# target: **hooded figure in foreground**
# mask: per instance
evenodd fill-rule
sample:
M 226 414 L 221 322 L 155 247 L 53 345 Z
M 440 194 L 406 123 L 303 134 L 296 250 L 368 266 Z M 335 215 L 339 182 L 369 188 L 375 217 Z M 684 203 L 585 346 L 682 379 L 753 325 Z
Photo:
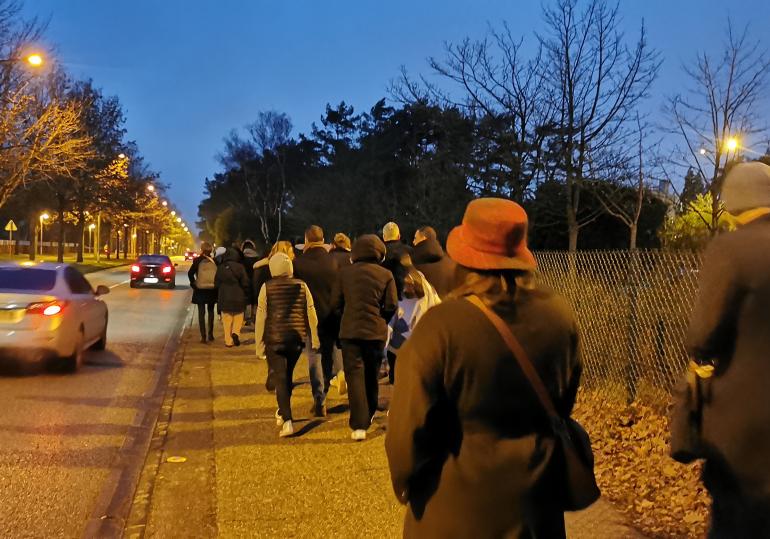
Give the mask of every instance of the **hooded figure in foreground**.
M 700 276 L 700 290 L 690 325 L 687 344 L 694 365 L 709 372 L 701 382 L 704 392 L 700 411 L 699 438 L 688 460 L 704 458 L 703 480 L 712 497 L 711 538 L 749 538 L 770 537 L 770 400 L 768 396 L 770 378 L 770 167 L 760 162 L 739 163 L 727 174 L 721 196 L 726 208 L 737 220 L 737 231 L 721 234 L 712 240 L 704 255 Z M 672 444 L 682 437 L 672 420 Z M 685 404 L 679 400 L 677 410 Z
M 399 352 L 394 390 L 390 408 L 386 446 L 393 487 L 398 500 L 408 505 L 403 536 L 411 538 L 564 537 L 564 469 L 549 416 L 501 335 L 482 310 L 465 297 L 474 296 L 501 318 L 528 354 L 561 418 L 571 415 L 581 372 L 576 321 L 572 309 L 560 296 L 532 282 L 536 261 L 527 247 L 527 215 L 517 203 L 501 199 L 479 199 L 469 203 L 461 226 L 455 228 L 448 237 L 447 250 L 465 277 L 462 285 L 446 300 L 427 311 Z

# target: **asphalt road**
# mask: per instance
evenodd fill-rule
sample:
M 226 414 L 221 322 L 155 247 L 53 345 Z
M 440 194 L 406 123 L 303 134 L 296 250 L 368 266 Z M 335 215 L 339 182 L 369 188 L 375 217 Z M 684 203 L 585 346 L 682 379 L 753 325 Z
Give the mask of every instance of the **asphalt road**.
M 4 367 L 0 373 L 0 537 L 62 537 L 109 536 L 111 529 L 121 529 L 136 477 L 143 463 L 146 446 L 165 388 L 166 376 L 181 329 L 188 321 L 189 290 L 185 265 L 179 264 L 176 290 L 129 289 L 127 267 L 88 275 L 93 285 L 108 285 L 113 290 L 105 299 L 109 309 L 108 344 L 106 352 L 88 352 L 85 366 L 77 374 L 64 374 L 40 370 L 19 375 Z

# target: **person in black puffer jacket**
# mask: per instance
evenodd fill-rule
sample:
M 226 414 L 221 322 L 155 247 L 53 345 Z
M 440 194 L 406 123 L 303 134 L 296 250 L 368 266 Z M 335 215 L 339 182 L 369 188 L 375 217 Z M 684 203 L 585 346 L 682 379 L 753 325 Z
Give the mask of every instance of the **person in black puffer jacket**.
M 429 226 L 424 226 L 416 231 L 414 238 L 412 260 L 415 266 L 425 277 L 442 299 L 455 289 L 457 282 L 457 264 L 447 256 L 437 238 L 436 230 Z
M 320 348 L 317 330 L 318 321 L 312 296 L 308 287 L 302 280 L 293 278 L 293 269 L 291 259 L 284 253 L 277 253 L 270 258 L 269 267 L 272 277 L 260 290 L 255 328 L 256 356 L 262 359 L 267 359 L 270 371 L 270 382 L 275 388 L 278 405 L 276 416 L 278 425 L 282 427 L 280 437 L 290 436 L 294 433 L 292 420 L 291 399 L 293 384 L 292 378 L 294 369 L 302 351 L 308 343 L 313 350 Z
M 396 286 L 392 273 L 380 265 L 385 255 L 385 245 L 376 235 L 364 235 L 357 239 L 352 250 L 353 265 L 341 268 L 332 296 L 332 305 L 337 312 L 342 314 L 340 333 L 345 375 L 348 386 L 348 395 L 351 412 L 350 418 L 351 436 L 356 441 L 364 440 L 378 404 L 378 375 L 388 334 L 387 323 L 399 307 Z
M 229 347 L 240 345 L 240 332 L 243 324 L 244 312 L 247 301 L 246 292 L 249 286 L 248 277 L 243 266 L 239 261 L 241 257 L 238 251 L 229 247 L 222 258 L 222 262 L 217 271 L 215 281 L 218 292 L 218 304 L 222 314 L 225 345 Z

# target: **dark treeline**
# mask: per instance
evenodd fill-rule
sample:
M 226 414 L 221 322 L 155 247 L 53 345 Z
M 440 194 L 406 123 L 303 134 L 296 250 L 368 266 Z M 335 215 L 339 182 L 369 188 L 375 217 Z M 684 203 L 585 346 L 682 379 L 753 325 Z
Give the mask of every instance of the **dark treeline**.
M 505 196 L 524 201 L 532 219 L 532 242 L 538 248 L 565 249 L 568 241 L 563 185 L 555 180 L 526 183 L 507 173 L 510 157 L 494 147 L 495 137 L 504 137 L 504 127 L 496 119 L 465 114 L 461 109 L 417 102 L 392 108 L 382 99 L 364 114 L 343 103 L 327 109 L 319 125 L 314 125 L 311 134 L 290 138 L 291 123 L 285 115 L 273 112 L 264 113 L 246 129 L 246 136 L 232 132 L 219 159 L 225 170 L 206 182 L 208 197 L 200 204 L 201 227 L 208 238 L 218 243 L 251 238 L 263 244 L 300 237 L 309 223 L 320 224 L 328 233 L 343 232 L 353 236 L 378 231 L 386 221 L 396 220 L 407 234 L 428 223 L 443 236 L 460 221 L 465 205 L 472 197 L 488 195 Z M 601 211 L 601 202 L 588 193 L 583 207 L 598 215 L 581 239 L 581 248 L 620 248 L 628 245 L 627 230 Z M 657 246 L 657 230 L 663 222 L 666 205 L 652 194 L 647 194 L 640 224 L 639 246 Z M 624 196 L 633 200 L 635 191 L 628 189 Z

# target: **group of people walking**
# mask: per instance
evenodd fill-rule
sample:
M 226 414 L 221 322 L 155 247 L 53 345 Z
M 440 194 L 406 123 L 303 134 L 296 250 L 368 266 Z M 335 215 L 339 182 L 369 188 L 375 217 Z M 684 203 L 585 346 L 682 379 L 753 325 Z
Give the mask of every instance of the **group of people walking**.
M 326 415 L 325 399 L 332 380 L 342 371 L 348 386 L 351 439 L 364 440 L 378 407 L 379 373 L 385 357 L 394 389 L 389 408 L 386 448 L 395 496 L 408 507 L 404 531 L 406 537 L 565 537 L 563 511 L 585 507 L 598 498 L 589 439 L 571 416 L 581 376 L 580 334 L 573 309 L 562 297 L 538 283 L 534 274 L 538 263 L 527 245 L 528 218 L 523 208 L 510 200 L 486 198 L 470 202 L 461 223 L 448 234 L 445 253 L 435 231 L 429 225 L 416 231 L 411 247 L 402 241 L 397 223 L 386 223 L 380 236 L 362 235 L 353 242 L 339 233 L 328 246 L 320 226 L 309 226 L 299 255 L 290 242 L 277 242 L 266 257 L 243 263 L 245 255 L 232 247 L 217 255 L 205 243 L 189 274 L 198 306 L 202 342 L 213 341 L 213 303 L 220 304 L 226 345 L 235 345 L 246 308 L 253 304 L 257 356 L 269 362 L 268 390 L 275 391 L 280 437 L 294 434 L 291 400 L 293 371 L 301 354 L 307 351 L 316 417 Z M 678 460 L 706 459 L 704 478 L 713 500 L 712 537 L 770 537 L 770 474 L 763 465 L 770 450 L 770 401 L 766 396 L 768 350 L 770 346 L 770 271 L 770 167 L 759 162 L 736 165 L 725 180 L 723 198 L 740 229 L 715 239 L 704 259 L 702 291 L 693 316 L 688 344 L 692 357 L 688 388 L 680 394 L 672 427 L 672 450 Z M 744 404 L 755 409 L 749 418 L 739 412 Z

